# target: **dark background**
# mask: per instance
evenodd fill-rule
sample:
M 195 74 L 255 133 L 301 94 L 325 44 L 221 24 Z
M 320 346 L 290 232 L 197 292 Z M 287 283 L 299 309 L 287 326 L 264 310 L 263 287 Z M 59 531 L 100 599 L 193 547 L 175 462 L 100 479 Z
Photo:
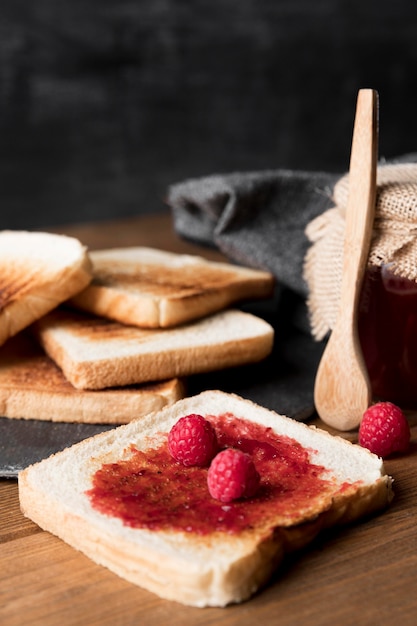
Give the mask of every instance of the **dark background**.
M 388 158 L 417 150 L 416 110 L 417 4 L 415 0 L 378 1 L 322 0 L 75 0 L 0 0 L 0 228 L 32 228 L 134 215 L 163 209 L 167 185 L 187 178 L 234 171 L 284 168 L 343 172 L 348 166 L 353 119 L 358 88 L 373 87 L 380 93 L 380 156 Z

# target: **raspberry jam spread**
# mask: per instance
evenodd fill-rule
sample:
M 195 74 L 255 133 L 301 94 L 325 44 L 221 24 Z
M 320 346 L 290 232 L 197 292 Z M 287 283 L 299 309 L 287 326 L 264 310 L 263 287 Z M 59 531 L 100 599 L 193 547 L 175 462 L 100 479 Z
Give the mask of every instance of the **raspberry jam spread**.
M 374 397 L 381 400 L 388 400 L 406 409 L 417 408 L 417 283 L 393 275 L 388 265 L 381 268 L 372 268 L 366 273 L 360 301 L 358 322 L 359 336 L 372 387 Z
M 149 449 L 143 452 L 131 445 L 131 457 L 116 463 L 105 464 L 93 475 L 93 487 L 87 493 L 93 507 L 101 513 L 120 518 L 126 526 L 156 530 L 191 531 L 202 535 L 218 531 L 234 533 L 267 523 L 269 518 L 275 525 L 278 517 L 282 524 L 290 524 L 305 511 L 314 508 L 316 500 L 335 490 L 330 476 L 326 477 L 326 468 L 309 462 L 309 450 L 288 437 L 278 435 L 272 430 L 235 417 L 229 413 L 221 416 L 205 416 L 213 423 L 221 447 L 234 447 L 251 454 L 261 478 L 257 493 L 251 498 L 234 501 L 226 505 L 210 497 L 207 485 L 207 468 L 185 466 L 171 458 L 166 441 L 156 449 Z

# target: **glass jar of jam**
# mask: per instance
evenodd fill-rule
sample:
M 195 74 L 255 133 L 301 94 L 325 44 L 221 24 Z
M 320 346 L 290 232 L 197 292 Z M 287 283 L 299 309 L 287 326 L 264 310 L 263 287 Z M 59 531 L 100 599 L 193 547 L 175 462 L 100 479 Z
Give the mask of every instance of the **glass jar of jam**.
M 389 400 L 404 409 L 417 409 L 417 282 L 394 275 L 389 264 L 373 268 L 367 270 L 362 288 L 359 306 L 358 325 L 359 337 L 370 379 L 374 400 Z

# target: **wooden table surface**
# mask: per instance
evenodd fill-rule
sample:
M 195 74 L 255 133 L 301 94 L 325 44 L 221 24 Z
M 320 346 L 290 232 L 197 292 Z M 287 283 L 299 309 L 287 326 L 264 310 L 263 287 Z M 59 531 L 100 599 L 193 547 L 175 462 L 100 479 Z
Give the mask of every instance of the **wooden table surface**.
M 171 626 L 241 626 L 259 624 L 278 624 L 282 626 L 347 626 L 416 625 L 417 618 L 417 426 L 412 426 L 412 444 L 409 454 L 386 461 L 386 469 L 395 479 L 395 499 L 387 512 L 350 527 L 328 532 L 302 553 L 288 557 L 268 587 L 248 602 L 223 609 L 194 609 L 163 600 L 117 577 L 23 517 L 19 508 L 17 481 L 8 478 L 0 481 L 0 622 L 2 626 L 118 625 Z M 205 250 L 179 240 L 173 233 L 169 215 L 165 214 L 96 225 L 73 226 L 59 231 L 75 235 L 92 248 L 125 245 L 149 245 L 176 251 L 199 253 L 211 258 L 221 258 L 217 252 Z

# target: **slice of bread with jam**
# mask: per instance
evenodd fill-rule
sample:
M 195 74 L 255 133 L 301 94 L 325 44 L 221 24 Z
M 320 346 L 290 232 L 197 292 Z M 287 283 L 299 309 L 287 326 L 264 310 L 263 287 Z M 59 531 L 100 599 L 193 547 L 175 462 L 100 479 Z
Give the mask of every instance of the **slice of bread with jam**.
M 173 405 L 138 420 L 86 440 L 22 471 L 19 476 L 19 492 L 22 511 L 42 528 L 56 535 L 114 573 L 164 598 L 193 606 L 223 606 L 248 599 L 268 581 L 286 553 L 304 547 L 321 531 L 329 527 L 353 521 L 385 508 L 392 498 L 392 479 L 385 472 L 382 460 L 361 447 L 321 430 L 280 415 L 240 397 L 218 391 L 208 391 L 180 400 Z M 219 448 L 235 447 L 251 455 L 261 479 L 257 492 L 249 498 L 224 503 L 211 497 L 207 487 L 208 467 L 187 467 L 170 457 L 167 435 L 180 418 L 197 413 L 211 422 L 216 431 Z

